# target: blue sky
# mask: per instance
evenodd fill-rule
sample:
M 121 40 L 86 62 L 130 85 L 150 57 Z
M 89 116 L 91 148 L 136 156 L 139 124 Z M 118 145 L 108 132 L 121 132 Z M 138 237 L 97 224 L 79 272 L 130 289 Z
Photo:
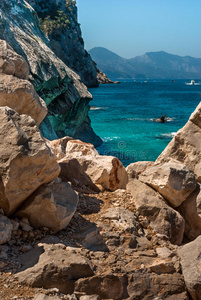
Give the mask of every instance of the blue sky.
M 104 47 L 112 51 L 125 58 L 131 58 L 138 55 L 142 55 L 146 52 L 157 51 L 165 51 L 169 53 L 183 56 L 188 55 L 201 58 L 201 0 L 77 0 L 78 12 L 78 20 L 81 25 L 82 34 L 85 42 L 85 48 L 89 50 L 94 47 L 99 46 Z

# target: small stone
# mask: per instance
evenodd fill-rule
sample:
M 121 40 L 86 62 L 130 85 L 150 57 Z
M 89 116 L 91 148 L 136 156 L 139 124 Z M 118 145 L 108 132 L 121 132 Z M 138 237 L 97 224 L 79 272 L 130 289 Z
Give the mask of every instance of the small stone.
M 29 251 L 33 248 L 32 247 L 31 245 L 23 245 L 20 249 L 20 251 L 24 253 Z

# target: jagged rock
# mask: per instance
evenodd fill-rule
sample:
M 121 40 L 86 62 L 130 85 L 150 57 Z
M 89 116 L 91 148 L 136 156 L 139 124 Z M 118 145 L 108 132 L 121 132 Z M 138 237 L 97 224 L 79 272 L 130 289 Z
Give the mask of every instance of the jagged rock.
M 95 293 L 94 292 L 102 298 L 100 299 L 111 299 L 115 300 L 122 299 L 123 294 L 124 290 L 123 282 L 122 278 L 115 275 L 104 275 L 102 276 L 96 276 L 88 278 L 82 278 L 77 281 L 75 287 L 75 291 L 81 292 L 85 292 L 89 295 L 93 295 Z
M 52 32 L 48 33 L 45 29 L 45 25 L 41 21 L 42 27 L 47 35 L 49 39 L 51 48 L 58 57 L 68 66 L 72 69 L 76 71 L 80 76 L 82 81 L 89 87 L 98 87 L 98 82 L 96 78 L 96 70 L 93 62 L 90 56 L 84 48 L 84 43 L 82 37 L 80 26 L 78 22 L 77 9 L 76 5 L 73 2 L 69 5 L 70 2 L 66 2 L 65 0 L 60 0 L 58 3 L 53 0 L 48 0 L 48 6 L 44 0 L 28 0 L 27 2 L 31 4 L 38 14 L 43 21 L 47 16 L 52 16 L 52 12 L 54 9 L 56 17 L 58 10 L 62 11 L 62 17 L 70 22 L 70 26 L 61 25 L 61 28 L 53 28 Z
M 190 117 L 189 120 L 183 128 L 179 130 L 172 140 L 161 154 L 156 161 L 162 163 L 167 162 L 172 159 L 176 160 L 186 165 L 194 174 L 198 182 L 201 183 L 201 143 L 200 145 L 201 137 L 201 103 L 200 103 Z
M 60 169 L 49 149 L 46 145 L 37 126 L 32 118 L 26 115 L 20 115 L 13 110 L 7 107 L 0 107 L 0 121 L 1 125 L 0 130 L 0 152 L 1 156 L 0 165 L 0 176 L 1 180 L 0 193 L 1 197 L 0 202 L 0 207 L 2 207 L 7 214 L 13 213 L 37 188 L 43 184 L 51 181 L 59 175 Z
M 3 244 L 9 242 L 11 238 L 13 227 L 13 226 L 11 222 L 6 216 L 0 215 L 0 244 Z
M 65 157 L 66 155 L 66 148 L 68 141 L 73 140 L 73 138 L 66 136 L 65 137 L 51 141 L 50 141 L 46 139 L 45 140 L 48 146 L 51 150 L 56 160 L 59 160 Z
M 0 106 L 8 106 L 16 111 L 20 114 L 25 114 L 31 116 L 36 122 L 38 126 L 42 122 L 45 117 L 47 113 L 47 107 L 43 99 L 39 97 L 35 90 L 33 86 L 30 82 L 26 80 L 20 79 L 11 75 L 7 75 L 1 74 L 0 77 Z
M 15 76 L 21 79 L 26 79 L 27 81 L 29 74 L 29 67 L 26 61 L 22 56 L 18 55 L 6 41 L 2 40 L 0 40 L 0 74 L 2 73 Z
M 70 136 L 82 139 L 83 141 L 90 142 L 97 146 L 101 145 L 102 141 L 92 130 L 88 113 L 90 108 L 89 103 L 92 98 L 91 94 L 87 90 L 86 86 L 80 81 L 80 77 L 59 59 L 52 50 L 49 40 L 42 31 L 40 27 L 39 19 L 35 11 L 26 1 L 22 0 L 17 1 L 13 0 L 1 0 L 0 5 L 1 20 L 0 25 L 0 39 L 6 40 L 9 44 L 18 54 L 23 56 L 28 62 L 30 69 L 30 79 L 34 84 L 36 90 L 40 97 L 45 101 L 48 106 L 48 114 L 41 125 L 41 129 L 45 138 L 52 139 L 60 138 L 64 136 Z M 80 38 L 76 31 L 73 30 L 72 32 L 76 40 Z M 71 39 L 67 44 L 69 50 L 73 43 Z M 74 54 L 76 47 L 70 52 Z M 51 4 L 48 2 L 48 10 Z M 63 6 L 66 4 L 63 0 Z M 77 59 L 77 54 L 74 58 Z
M 74 292 L 74 284 L 79 278 L 93 276 L 93 272 L 89 262 L 83 257 L 79 254 L 72 250 L 68 249 L 62 244 L 39 244 L 39 249 L 35 249 L 23 255 L 21 259 L 23 264 L 23 268 L 17 273 L 17 277 L 20 282 L 28 285 L 33 287 L 54 288 L 58 288 L 60 292 L 67 294 Z
M 154 163 L 150 161 L 137 161 L 139 162 L 132 163 L 127 166 L 126 169 L 128 176 L 129 180 L 134 178 L 138 179 L 139 175 L 146 170 L 146 168 L 152 165 Z
M 173 253 L 172 250 L 171 252 L 169 248 L 165 247 L 159 247 L 161 248 L 156 248 L 156 252 L 159 257 L 165 259 L 169 258 L 175 255 Z
M 117 208 L 113 207 L 108 209 L 107 210 L 102 216 L 103 219 L 107 219 L 111 220 L 113 224 L 117 227 L 129 232 L 138 234 L 137 233 L 137 230 L 138 224 L 136 216 L 131 212 L 121 207 Z
M 173 274 L 163 274 L 159 275 L 151 273 L 141 273 L 136 271 L 131 275 L 129 277 L 128 282 L 128 286 L 127 288 L 130 299 L 170 299 L 187 300 L 188 297 L 185 291 L 185 286 L 182 275 L 177 273 Z M 156 298 L 157 295 L 160 298 Z
M 183 217 L 185 221 L 185 235 L 189 238 L 187 239 L 193 240 L 199 236 L 200 234 L 201 236 L 201 215 L 198 214 L 197 205 L 197 199 L 201 198 L 200 197 L 200 186 L 198 185 L 196 190 L 182 203 L 178 209 L 180 213 Z
M 176 272 L 173 262 L 170 260 L 166 260 L 158 259 L 153 263 L 151 263 L 153 264 L 149 266 L 150 270 L 155 273 L 159 275 L 162 274 L 172 274 Z
M 180 163 L 171 161 L 163 164 L 155 164 L 149 167 L 139 176 L 139 180 L 147 184 L 156 190 L 174 207 L 178 207 L 181 203 L 185 201 L 190 194 L 195 190 L 197 185 L 195 177 L 191 171 L 184 165 Z
M 178 250 L 178 255 L 180 256 L 181 260 L 182 274 L 183 272 L 184 279 L 187 289 L 191 296 L 193 300 L 199 300 L 201 295 L 201 236 L 200 236 L 195 240 L 185 245 Z
M 17 212 L 17 216 L 22 217 L 27 217 L 30 223 L 34 228 L 47 227 L 55 231 L 61 230 L 67 227 L 76 210 L 76 207 L 79 199 L 77 194 L 71 187 L 70 183 L 58 182 L 53 182 L 43 185 L 28 198 L 22 208 Z
M 97 191 L 100 190 L 114 190 L 118 189 L 125 188 L 128 180 L 126 171 L 122 163 L 116 158 L 112 156 L 104 156 L 98 155 L 98 152 L 94 149 L 93 145 L 88 144 L 80 141 L 72 140 L 67 143 L 66 152 L 66 157 L 60 160 L 59 163 L 61 167 L 61 173 L 60 175 L 63 180 L 68 180 L 72 182 L 76 180 L 81 183 Z
M 83 141 L 77 140 L 72 140 L 68 142 L 66 148 L 66 154 L 69 158 L 69 155 L 71 155 L 74 157 L 90 156 L 94 157 L 98 155 L 98 151 L 96 150 L 92 144 L 81 142 Z
M 155 231 L 159 233 L 164 234 L 168 237 L 173 244 L 181 244 L 183 238 L 185 222 L 181 215 L 176 211 L 172 208 L 167 205 L 163 197 L 157 192 L 150 187 L 136 179 L 133 179 L 133 181 L 130 181 L 127 187 L 134 199 L 136 207 L 139 213 L 147 218 L 150 223 L 150 226 L 154 228 Z

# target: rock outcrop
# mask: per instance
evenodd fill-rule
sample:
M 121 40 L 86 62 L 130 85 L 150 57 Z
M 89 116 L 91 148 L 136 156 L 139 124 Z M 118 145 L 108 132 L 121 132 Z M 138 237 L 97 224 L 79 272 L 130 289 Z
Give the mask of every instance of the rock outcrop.
M 58 176 L 60 172 L 60 168 L 46 144 L 34 120 L 30 116 L 24 115 L 20 115 L 8 107 L 0 107 L 0 121 L 1 125 L 0 130 L 0 151 L 1 155 L 0 164 L 0 177 L 1 181 L 0 190 L 0 207 L 2 207 L 7 214 L 11 214 L 41 185 L 49 182 Z
M 59 59 L 51 49 L 50 42 L 41 29 L 38 17 L 36 12 L 28 3 L 23 0 L 16 1 L 14 0 L 9 1 L 2 0 L 0 4 L 0 15 L 1 19 L 0 26 L 0 39 L 7 41 L 12 48 L 20 55 L 21 55 L 27 60 L 31 74 L 29 78 L 34 85 L 36 90 L 39 95 L 46 103 L 48 107 L 48 115 L 43 122 L 41 129 L 45 137 L 52 139 L 60 138 L 64 136 L 72 136 L 78 138 L 82 138 L 83 141 L 90 142 L 97 146 L 102 143 L 101 139 L 93 132 L 88 115 L 89 107 L 89 101 L 93 99 L 86 87 L 81 81 L 79 76 L 66 65 L 63 61 Z
M 50 42 L 50 46 L 54 53 L 70 68 L 80 75 L 81 80 L 86 86 L 91 87 L 98 87 L 98 82 L 96 78 L 97 73 L 93 62 L 90 55 L 88 53 L 84 48 L 84 43 L 81 32 L 80 25 L 78 22 L 77 9 L 76 4 L 72 1 L 58 0 L 60 1 L 49 0 L 48 3 L 44 0 L 28 0 L 27 2 L 35 9 L 40 19 L 41 27 L 44 31 L 48 38 Z M 53 25 L 57 21 L 57 26 Z
M 200 103 L 190 117 L 189 120 L 184 127 L 177 132 L 177 133 L 165 149 L 157 159 L 156 162 L 162 163 L 167 162 L 172 159 L 182 163 L 186 165 L 192 172 L 195 176 L 197 181 L 201 184 L 201 159 L 200 161 L 201 153 L 201 142 L 200 144 L 201 138 L 201 103 Z

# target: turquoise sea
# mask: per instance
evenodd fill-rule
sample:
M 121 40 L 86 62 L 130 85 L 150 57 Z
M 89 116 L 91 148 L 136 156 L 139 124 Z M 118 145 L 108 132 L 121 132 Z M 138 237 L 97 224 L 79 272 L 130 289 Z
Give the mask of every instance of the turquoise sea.
M 185 85 L 185 81 L 190 82 L 190 80 L 180 80 L 173 82 L 169 80 L 163 81 L 131 82 L 121 82 L 120 84 L 102 85 L 98 88 L 93 88 L 89 89 L 93 96 L 91 103 L 91 109 L 89 113 L 94 131 L 102 138 L 103 144 L 97 149 L 100 154 L 117 156 L 123 162 L 125 166 L 132 162 L 143 160 L 155 160 L 163 150 L 177 131 L 186 123 L 189 117 L 201 100 L 201 85 Z M 163 123 L 153 122 L 153 119 L 162 116 L 164 113 L 167 118 L 167 122 Z M 200 80 L 195 81 L 200 83 Z

